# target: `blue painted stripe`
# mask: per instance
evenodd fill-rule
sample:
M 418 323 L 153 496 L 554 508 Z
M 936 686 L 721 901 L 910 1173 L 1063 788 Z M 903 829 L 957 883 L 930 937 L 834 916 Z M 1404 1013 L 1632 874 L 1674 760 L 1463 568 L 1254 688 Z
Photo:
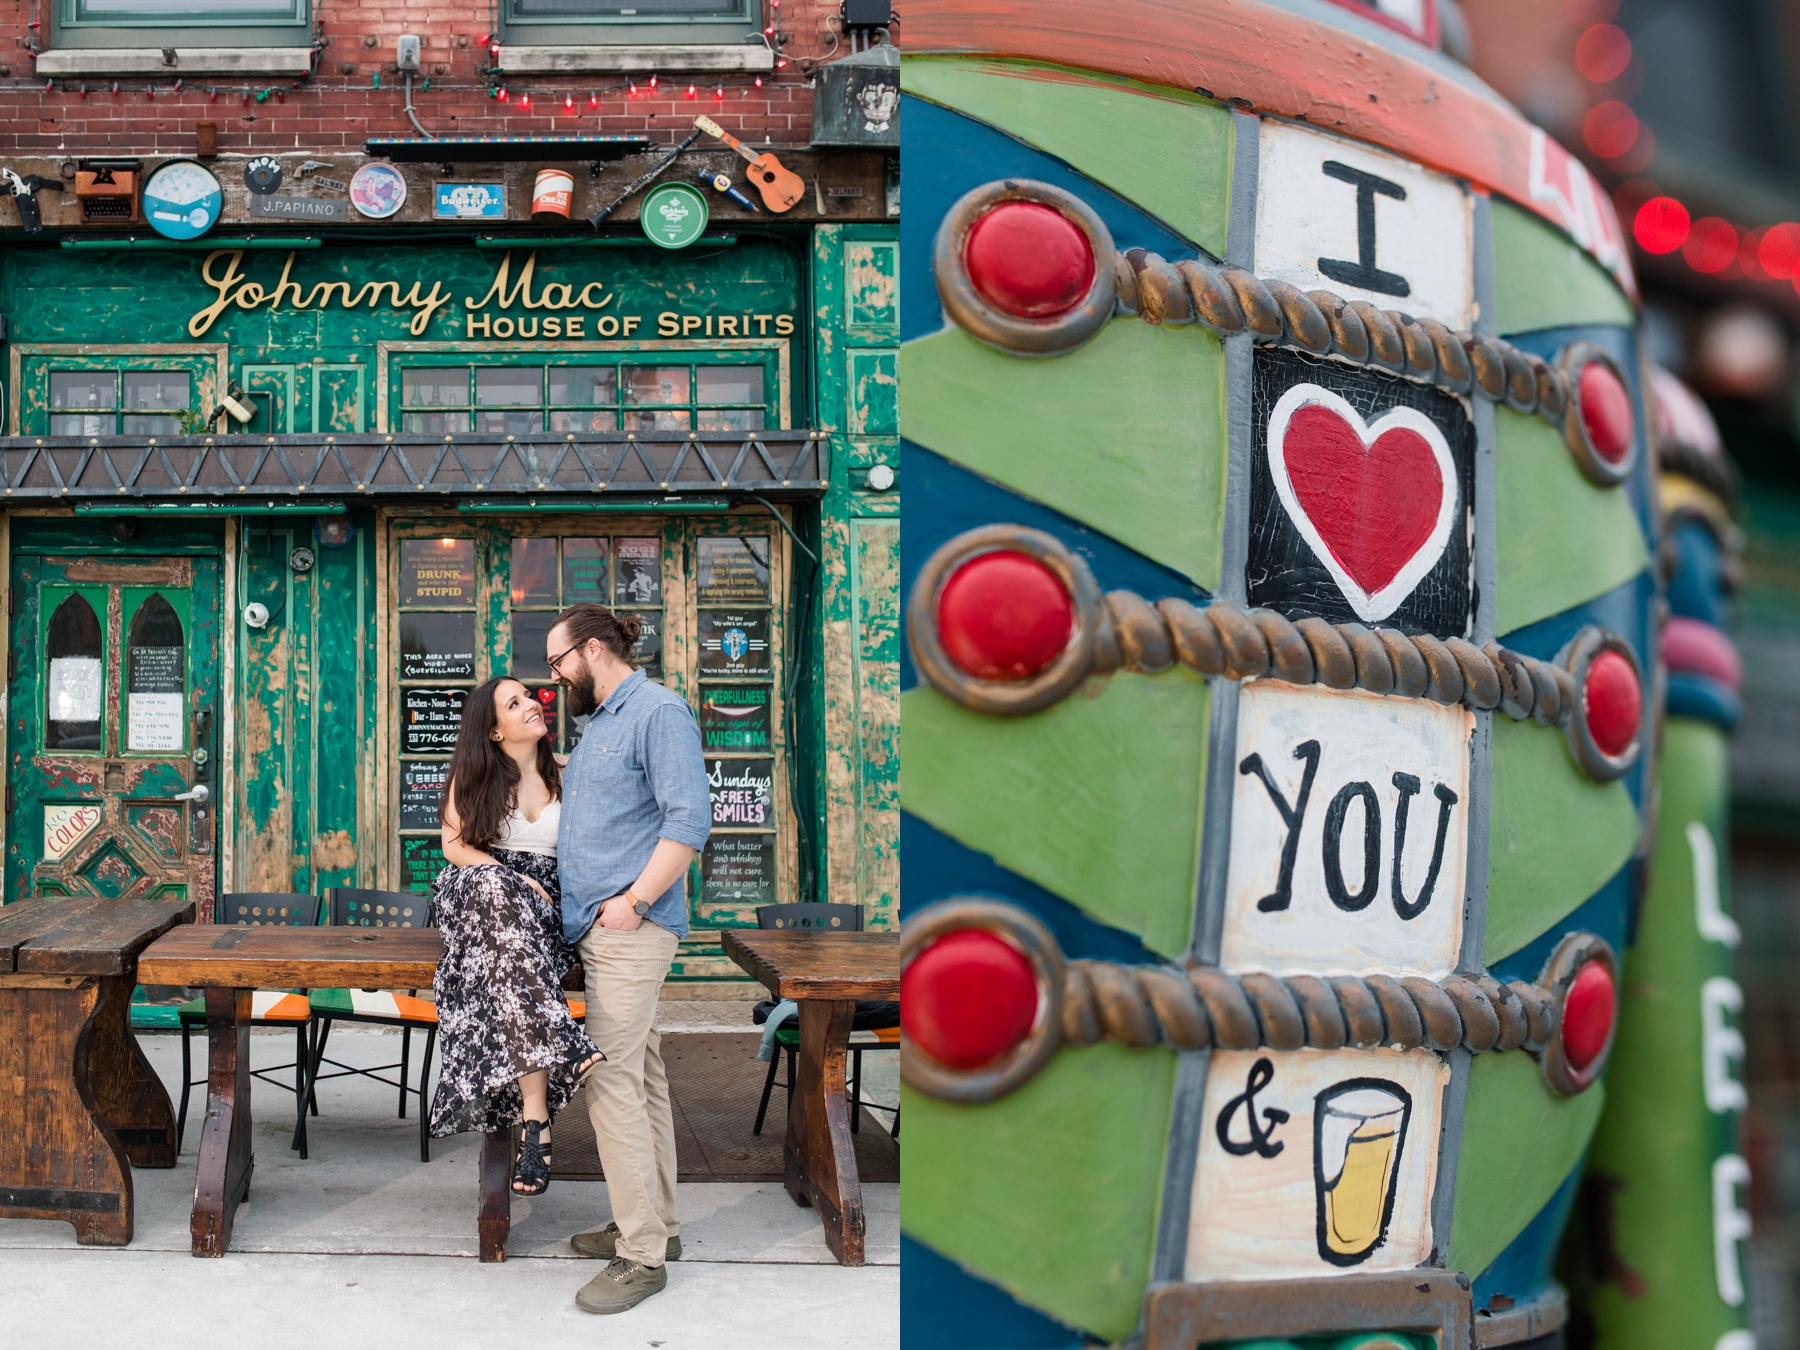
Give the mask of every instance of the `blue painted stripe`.
M 975 894 L 1008 901 L 1032 913 L 1049 928 L 1065 956 L 1133 964 L 1161 963 L 1162 958 L 1146 949 L 1134 934 L 1096 921 L 1074 905 L 998 864 L 991 856 L 974 851 L 909 812 L 901 812 L 901 853 L 904 860 L 901 885 L 902 920 L 929 904 L 952 895 Z
M 1170 259 L 1200 256 L 1197 247 L 1107 189 L 1069 167 L 1065 161 L 1028 146 L 984 122 L 907 94 L 903 96 L 901 121 L 906 203 L 901 218 L 902 266 L 901 289 L 903 341 L 937 332 L 946 325 L 931 271 L 932 250 L 939 225 L 954 203 L 971 189 L 1007 177 L 1037 179 L 1077 195 L 1103 218 L 1119 250 L 1140 246 Z
M 978 527 L 999 523 L 1021 525 L 1051 534 L 1086 560 L 1103 590 L 1130 589 L 1153 601 L 1174 595 L 1203 605 L 1208 594 L 1186 578 L 1085 525 L 979 475 L 911 441 L 901 441 L 901 474 L 906 486 L 910 514 L 901 538 L 902 596 L 910 596 L 913 580 L 934 551 L 954 536 Z M 907 644 L 902 644 L 901 689 L 911 688 L 917 681 Z
M 1088 1340 L 1079 1332 L 1022 1303 L 1001 1288 L 966 1271 L 962 1267 L 903 1231 L 901 1239 L 901 1343 L 904 1350 L 1079 1350 Z
M 1703 675 L 1684 672 L 1671 672 L 1668 677 L 1665 704 L 1668 715 L 1692 717 L 1710 722 L 1729 732 L 1734 728 L 1742 714 L 1742 705 L 1738 696 L 1717 681 Z

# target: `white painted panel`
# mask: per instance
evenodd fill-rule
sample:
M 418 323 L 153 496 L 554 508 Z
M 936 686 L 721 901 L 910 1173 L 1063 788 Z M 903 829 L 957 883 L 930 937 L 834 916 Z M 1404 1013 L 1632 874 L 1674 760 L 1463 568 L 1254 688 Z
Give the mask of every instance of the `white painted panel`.
M 1219 1280 L 1335 1274 L 1412 1268 L 1427 1260 L 1432 1249 L 1430 1219 L 1443 1091 L 1449 1077 L 1447 1066 L 1431 1051 L 1214 1052 L 1208 1072 L 1185 1271 L 1188 1280 Z
M 1471 328 L 1473 299 L 1471 214 L 1468 195 L 1458 183 L 1399 158 L 1305 128 L 1269 120 L 1261 127 L 1255 261 L 1257 275 L 1287 281 L 1305 290 L 1324 289 L 1344 297 L 1440 321 L 1454 330 Z M 1373 209 L 1372 254 L 1359 241 L 1359 196 Z M 1381 186 L 1358 186 L 1362 175 L 1381 180 Z M 1369 278 L 1371 284 L 1356 284 L 1357 275 Z
M 1383 972 L 1438 978 L 1454 969 L 1461 944 L 1473 714 L 1425 700 L 1297 687 L 1268 679 L 1247 684 L 1240 698 L 1230 855 L 1220 961 L 1227 969 L 1320 974 Z M 1376 865 L 1370 870 L 1365 850 L 1370 801 L 1374 801 Z M 1395 837 L 1402 837 L 1398 892 L 1394 868 Z

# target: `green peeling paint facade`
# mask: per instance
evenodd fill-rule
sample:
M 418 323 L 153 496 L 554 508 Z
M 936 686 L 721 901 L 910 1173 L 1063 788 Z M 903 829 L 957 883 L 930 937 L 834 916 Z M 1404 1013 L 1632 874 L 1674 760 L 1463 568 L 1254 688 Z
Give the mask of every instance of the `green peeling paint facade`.
M 869 474 L 897 462 L 898 227 L 874 222 L 742 229 L 734 241 L 665 252 L 639 240 L 616 247 L 479 247 L 471 230 L 413 230 L 402 247 L 328 238 L 320 248 L 188 250 L 13 248 L 0 261 L 7 435 L 178 435 L 195 428 L 234 381 L 255 418 L 232 431 L 247 436 L 501 431 L 818 429 L 830 437 L 826 492 L 778 504 L 797 545 L 761 504 L 742 498 L 706 515 L 642 507 L 618 513 L 458 511 L 477 490 L 405 499 L 338 492 L 319 514 L 220 513 L 212 519 L 96 518 L 61 508 L 16 509 L 4 518 L 12 592 L 9 790 L 4 896 L 187 889 L 207 913 L 219 891 L 319 891 L 334 886 L 427 890 L 439 864 L 431 773 L 449 746 L 402 742 L 420 700 L 506 672 L 547 688 L 542 635 L 559 607 L 599 597 L 649 618 L 662 646 L 645 654 L 653 676 L 692 701 L 763 708 L 708 750 L 726 763 L 771 763 L 774 805 L 762 822 L 719 824 L 715 851 L 689 875 L 692 924 L 672 977 L 699 998 L 745 978 L 719 951 L 721 928 L 755 924 L 757 904 L 806 899 L 860 904 L 870 929 L 898 921 L 898 493 Z M 699 588 L 709 542 L 741 539 L 768 565 L 767 590 L 731 602 L 768 640 L 769 668 L 737 675 L 704 668 L 702 627 L 725 602 Z M 184 660 L 138 656 L 133 616 L 155 594 L 174 608 Z M 105 739 L 69 716 L 96 689 Z M 170 802 L 194 780 L 210 784 L 211 810 Z M 50 621 L 72 595 L 87 608 L 86 629 Z M 448 570 L 440 585 L 418 570 L 421 556 Z M 319 534 L 332 519 L 350 524 L 347 542 Z M 558 711 L 551 718 L 565 747 L 575 730 Z M 243 617 L 252 603 L 268 611 L 261 627 Z

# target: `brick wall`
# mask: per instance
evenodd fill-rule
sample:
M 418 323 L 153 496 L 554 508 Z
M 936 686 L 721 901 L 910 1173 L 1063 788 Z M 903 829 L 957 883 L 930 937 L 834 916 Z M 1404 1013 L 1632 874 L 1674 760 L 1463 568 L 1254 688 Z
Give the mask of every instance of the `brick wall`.
M 483 40 L 488 31 L 489 6 L 479 0 L 313 0 L 323 43 L 313 76 L 298 83 L 257 76 L 190 76 L 178 92 L 173 77 L 120 77 L 115 95 L 111 78 L 57 79 L 51 89 L 33 75 L 33 59 L 25 43 L 36 18 L 40 45 L 48 45 L 50 0 L 0 0 L 0 155 L 194 154 L 197 122 L 216 123 L 220 153 L 356 150 L 370 136 L 417 136 L 405 115 L 402 79 L 393 66 L 397 36 L 417 33 L 424 45 L 421 74 L 415 78 L 414 108 L 425 129 L 437 135 L 551 135 L 646 133 L 659 143 L 685 136 L 696 112 L 705 112 L 743 140 L 793 146 L 808 142 L 812 104 L 811 69 L 822 60 L 850 51 L 837 21 L 838 0 L 786 0 L 781 9 L 787 66 L 761 76 L 734 72 L 711 76 L 661 73 L 654 90 L 643 76 L 632 95 L 622 75 L 523 76 L 505 81 L 507 100 L 492 99 Z

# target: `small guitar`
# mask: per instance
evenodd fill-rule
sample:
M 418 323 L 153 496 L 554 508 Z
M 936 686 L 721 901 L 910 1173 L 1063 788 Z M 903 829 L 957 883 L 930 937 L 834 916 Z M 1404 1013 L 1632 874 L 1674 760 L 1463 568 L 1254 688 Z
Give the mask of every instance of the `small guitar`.
M 765 151 L 758 153 L 745 146 L 708 117 L 696 116 L 694 125 L 734 149 L 749 164 L 745 176 L 759 191 L 767 208 L 775 214 L 784 213 L 803 200 L 805 184 L 799 175 L 784 167 L 773 153 Z

